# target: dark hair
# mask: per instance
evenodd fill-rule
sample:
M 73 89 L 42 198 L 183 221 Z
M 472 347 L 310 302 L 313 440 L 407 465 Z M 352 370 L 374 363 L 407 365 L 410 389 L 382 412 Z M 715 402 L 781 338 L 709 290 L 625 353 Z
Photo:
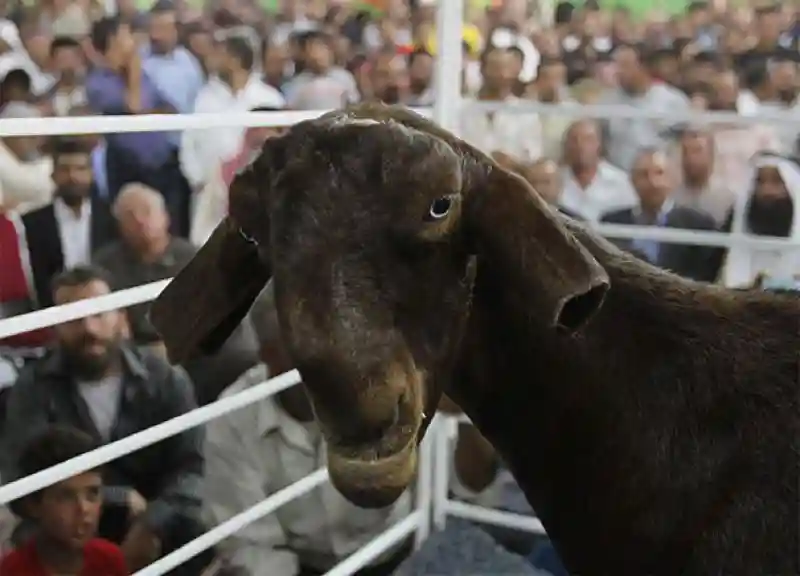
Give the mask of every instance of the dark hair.
M 30 439 L 23 449 L 17 461 L 16 470 L 19 479 L 32 475 L 96 449 L 98 445 L 90 435 L 74 427 L 54 424 L 49 426 L 41 432 Z M 11 502 L 9 506 L 13 513 L 19 516 L 24 516 L 23 499 Z M 39 498 L 45 488 L 30 495 L 29 498 Z
M 248 41 L 242 37 L 232 36 L 225 39 L 223 43 L 226 52 L 235 57 L 244 70 L 252 70 L 255 62 L 255 55 L 253 49 Z
M 7 87 L 17 85 L 26 91 L 30 91 L 32 86 L 32 82 L 30 74 L 25 70 L 21 68 L 14 68 L 6 74 L 6 75 L 0 82 L 0 87 L 6 88 Z
M 97 21 L 93 26 L 91 32 L 91 42 L 95 50 L 102 54 L 106 53 L 113 37 L 117 34 L 121 26 L 126 25 L 119 17 L 105 17 Z
M 174 3 L 170 0 L 157 0 L 150 9 L 149 14 L 160 14 L 172 12 L 175 12 L 176 9 Z
M 741 75 L 743 81 L 743 85 L 749 89 L 753 90 L 763 86 L 768 83 L 770 78 L 769 69 L 765 62 L 761 61 L 757 61 L 745 67 Z
M 61 156 L 74 155 L 88 155 L 90 152 L 84 140 L 73 138 L 55 138 L 51 144 L 51 154 L 53 159 L 53 163 L 56 165 Z
M 417 46 L 408 56 L 407 59 L 407 64 L 409 68 L 413 65 L 417 58 L 425 57 L 432 58 L 432 55 L 426 50 Z
M 575 7 L 569 2 L 561 2 L 555 7 L 554 22 L 557 25 L 562 25 L 567 24 L 571 21 L 574 10 L 575 12 Z
M 55 55 L 60 49 L 72 49 L 81 50 L 81 46 L 79 42 L 73 38 L 68 36 L 57 36 L 51 41 L 49 52 L 51 57 Z
M 93 265 L 79 265 L 61 272 L 54 276 L 51 282 L 51 292 L 54 294 L 59 288 L 70 288 L 84 286 L 92 282 L 98 281 L 106 284 L 110 287 L 112 283 L 110 276 L 104 269 Z
M 299 48 L 304 51 L 305 51 L 310 43 L 317 41 L 327 43 L 330 41 L 330 35 L 322 30 L 310 30 L 300 33 L 296 36 Z

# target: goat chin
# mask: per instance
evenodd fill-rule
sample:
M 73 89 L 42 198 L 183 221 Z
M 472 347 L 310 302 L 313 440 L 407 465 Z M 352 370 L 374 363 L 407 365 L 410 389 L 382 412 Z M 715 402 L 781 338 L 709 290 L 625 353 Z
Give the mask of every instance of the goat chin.
M 327 453 L 330 479 L 334 487 L 349 501 L 355 505 L 364 508 L 382 508 L 392 505 L 403 493 L 414 479 L 417 465 L 417 444 L 415 438 L 396 454 L 380 459 L 355 459 L 342 454 L 329 445 Z

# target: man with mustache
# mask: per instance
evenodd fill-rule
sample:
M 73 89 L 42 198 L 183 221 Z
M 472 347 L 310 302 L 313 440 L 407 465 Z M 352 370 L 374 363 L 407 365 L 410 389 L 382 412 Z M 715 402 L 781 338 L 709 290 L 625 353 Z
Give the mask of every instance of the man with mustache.
M 55 326 L 57 346 L 40 361 L 27 367 L 13 387 L 7 404 L 5 429 L 0 448 L 0 475 L 4 480 L 20 478 L 15 463 L 21 451 L 30 439 L 51 424 L 72 426 L 89 434 L 99 443 L 109 443 L 196 408 L 192 384 L 184 372 L 156 356 L 138 350 L 126 342 L 127 327 L 123 311 L 113 310 Z M 136 571 L 205 532 L 199 520 L 200 504 L 198 489 L 203 467 L 202 430 L 195 428 L 136 453 L 121 457 L 105 466 L 104 506 L 98 535 L 120 544 L 130 571 Z M 109 283 L 102 270 L 82 266 L 60 273 L 53 281 L 54 304 L 60 305 L 109 294 Z M 182 566 L 176 574 L 196 574 L 209 561 L 206 554 Z
M 52 147 L 53 170 L 52 179 L 56 187 L 53 202 L 22 216 L 36 300 L 39 307 L 53 306 L 50 282 L 54 275 L 67 268 L 90 262 L 93 253 L 116 238 L 118 233 L 108 204 L 98 196 L 95 188 L 90 149 L 81 140 L 64 138 L 55 141 Z

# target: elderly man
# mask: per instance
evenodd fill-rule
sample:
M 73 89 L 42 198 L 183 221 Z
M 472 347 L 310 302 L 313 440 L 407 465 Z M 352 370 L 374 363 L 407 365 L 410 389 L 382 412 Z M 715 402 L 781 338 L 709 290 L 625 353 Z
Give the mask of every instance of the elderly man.
M 154 190 L 142 184 L 129 184 L 121 190 L 113 206 L 113 213 L 119 226 L 121 240 L 102 249 L 95 255 L 94 262 L 109 272 L 114 290 L 128 288 L 172 277 L 191 260 L 197 249 L 186 239 L 172 236 L 169 231 L 170 223 L 163 196 Z M 238 330 L 217 354 L 196 360 L 185 366 L 196 385 L 196 393 L 201 404 L 215 400 L 221 390 L 235 380 L 238 375 L 256 362 L 254 338 L 250 330 Z M 149 346 L 160 351 L 160 337 L 147 319 L 148 304 L 128 308 L 132 339 L 138 344 Z

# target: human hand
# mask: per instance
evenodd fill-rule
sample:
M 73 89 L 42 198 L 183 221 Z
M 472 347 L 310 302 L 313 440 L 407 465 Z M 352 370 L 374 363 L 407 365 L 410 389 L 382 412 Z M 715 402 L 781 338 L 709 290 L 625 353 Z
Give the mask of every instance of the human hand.
M 131 518 L 137 518 L 147 510 L 147 500 L 139 493 L 135 489 L 129 489 L 127 496 L 127 500 L 126 502 Z
M 123 553 L 128 568 L 132 573 L 140 570 L 148 565 L 157 559 L 161 552 L 161 542 L 143 522 L 136 521 L 128 532 L 120 547 Z

